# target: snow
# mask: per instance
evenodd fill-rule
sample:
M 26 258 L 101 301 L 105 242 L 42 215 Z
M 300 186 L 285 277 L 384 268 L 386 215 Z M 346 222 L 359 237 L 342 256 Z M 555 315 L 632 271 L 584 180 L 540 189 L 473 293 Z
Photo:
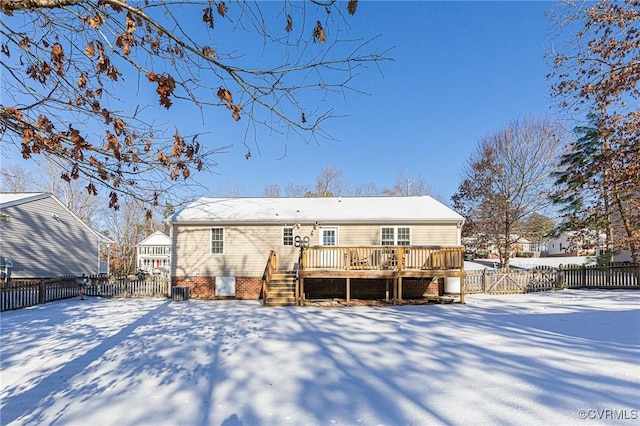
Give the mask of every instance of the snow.
M 555 257 L 533 258 L 514 258 L 510 259 L 510 265 L 518 267 L 528 269 L 538 266 L 545 266 L 557 268 L 562 265 L 566 266 L 571 265 L 588 265 L 594 263 L 594 257 L 580 256 L 574 256 L 570 257 Z
M 312 197 L 290 198 L 285 197 L 265 198 L 202 198 L 190 204 L 172 217 L 172 223 L 189 222 L 230 222 L 287 223 L 292 224 L 296 223 L 335 222 L 369 223 L 392 222 L 406 222 L 411 224 L 433 222 L 463 222 L 463 217 L 448 207 L 429 196 L 411 196 L 409 197 Z
M 257 301 L 185 301 L 79 298 L 1 313 L 0 423 L 4 425 L 45 424 L 84 425 L 302 425 L 547 424 L 632 424 L 640 417 L 640 291 L 565 290 L 556 292 L 503 296 L 467 295 L 467 304 L 332 308 L 262 308 Z
M 540 266 L 544 266 L 558 268 L 562 265 L 564 266 L 575 265 L 590 265 L 594 263 L 594 257 L 582 256 L 568 256 L 566 257 L 558 257 L 520 258 L 518 257 L 510 258 L 509 262 L 511 266 L 525 269 L 529 269 Z M 472 262 L 465 260 L 465 270 L 472 270 L 488 268 L 490 270 L 492 269 L 500 263 L 499 259 L 481 259 L 479 258 Z

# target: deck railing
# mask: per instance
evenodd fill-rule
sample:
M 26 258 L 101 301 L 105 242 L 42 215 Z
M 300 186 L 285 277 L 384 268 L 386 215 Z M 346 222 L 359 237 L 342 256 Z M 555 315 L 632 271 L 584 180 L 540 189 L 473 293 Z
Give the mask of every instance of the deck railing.
M 305 249 L 302 258 L 302 269 L 311 269 L 354 270 L 440 270 L 463 269 L 464 263 L 464 246 L 448 247 L 420 246 L 317 246 Z

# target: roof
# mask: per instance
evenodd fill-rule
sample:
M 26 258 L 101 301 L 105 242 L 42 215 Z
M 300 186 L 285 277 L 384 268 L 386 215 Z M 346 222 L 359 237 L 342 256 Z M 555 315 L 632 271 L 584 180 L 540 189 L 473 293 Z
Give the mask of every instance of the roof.
M 171 217 L 171 223 L 193 223 L 212 222 L 219 223 L 240 222 L 261 223 L 358 222 L 367 223 L 384 221 L 389 222 L 421 223 L 428 222 L 463 222 L 464 218 L 453 210 L 429 196 L 417 196 L 413 197 L 356 197 L 294 198 L 202 198 L 190 204 Z
M 169 236 L 164 233 L 160 231 L 156 231 L 136 245 L 139 246 L 169 246 L 171 242 Z
M 16 192 L 0 192 L 0 208 L 6 208 L 17 205 L 43 198 L 50 196 L 50 193 L 40 192 L 33 192 L 35 193 L 27 192 L 22 193 Z

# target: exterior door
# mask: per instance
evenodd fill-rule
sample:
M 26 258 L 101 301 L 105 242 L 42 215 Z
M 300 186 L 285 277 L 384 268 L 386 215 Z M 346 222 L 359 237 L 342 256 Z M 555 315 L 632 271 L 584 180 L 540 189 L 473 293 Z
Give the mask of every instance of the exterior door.
M 341 257 L 339 249 L 331 249 L 325 246 L 338 246 L 338 227 L 324 227 L 320 229 L 320 245 L 327 248 L 321 252 L 321 264 L 325 267 L 341 267 Z

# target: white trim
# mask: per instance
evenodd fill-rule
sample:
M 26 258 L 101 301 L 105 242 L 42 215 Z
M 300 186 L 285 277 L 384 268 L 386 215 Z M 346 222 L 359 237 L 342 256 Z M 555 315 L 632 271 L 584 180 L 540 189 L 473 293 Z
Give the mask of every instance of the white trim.
M 210 254 L 217 255 L 221 255 L 225 254 L 226 244 L 225 229 L 224 227 L 216 226 L 211 226 L 210 229 Z M 222 252 L 214 252 L 213 249 L 213 229 L 222 229 Z
M 295 226 L 284 225 L 283 227 L 282 225 L 281 240 L 281 246 L 283 247 L 287 247 L 294 246 L 295 238 L 295 234 L 294 236 L 295 230 Z M 291 237 L 292 243 L 290 244 L 284 244 L 284 240 L 285 236 L 284 233 L 285 229 L 291 229 Z
M 335 244 L 327 245 L 328 246 L 338 246 L 339 244 L 339 227 L 335 226 L 324 226 L 320 228 L 319 237 L 319 245 L 324 246 L 325 246 L 324 241 L 324 232 L 327 231 L 335 231 Z
M 406 229 L 404 228 L 409 229 L 409 242 L 408 246 L 412 244 L 412 234 L 413 236 L 412 228 L 413 227 L 409 226 L 387 225 L 381 225 L 380 228 L 380 232 L 379 237 L 380 245 L 383 245 L 383 229 L 388 228 L 393 229 L 393 244 L 391 245 L 399 245 L 398 242 L 398 229 L 401 228 Z

